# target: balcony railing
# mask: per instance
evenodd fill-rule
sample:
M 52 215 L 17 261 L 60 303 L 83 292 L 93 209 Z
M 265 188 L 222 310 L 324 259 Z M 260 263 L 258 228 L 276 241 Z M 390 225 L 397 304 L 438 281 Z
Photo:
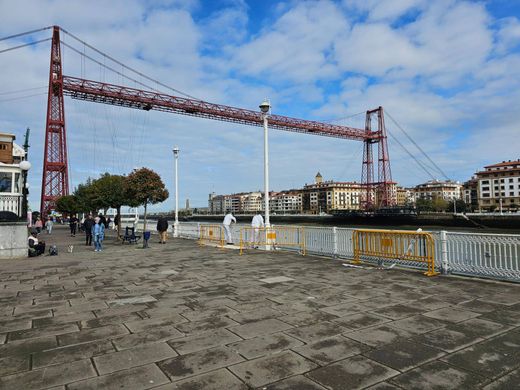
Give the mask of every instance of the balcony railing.
M 21 211 L 22 195 L 4 195 L 0 194 L 0 211 L 9 211 L 14 213 L 18 215 L 19 216 Z

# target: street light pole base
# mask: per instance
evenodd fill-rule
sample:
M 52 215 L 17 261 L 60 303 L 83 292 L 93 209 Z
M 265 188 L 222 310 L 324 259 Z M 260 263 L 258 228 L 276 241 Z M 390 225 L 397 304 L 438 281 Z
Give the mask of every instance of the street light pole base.
M 175 221 L 173 225 L 173 236 L 174 238 L 178 238 L 179 236 L 178 232 L 179 228 L 179 222 L 177 221 Z

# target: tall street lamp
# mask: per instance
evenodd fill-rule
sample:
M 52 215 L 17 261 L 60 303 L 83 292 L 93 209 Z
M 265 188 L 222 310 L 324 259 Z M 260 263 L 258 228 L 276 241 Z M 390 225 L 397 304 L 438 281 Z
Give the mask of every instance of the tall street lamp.
M 22 211 L 21 216 L 26 222 L 27 220 L 28 208 L 28 191 L 27 180 L 28 172 L 31 167 L 31 163 L 29 161 L 25 160 L 20 162 L 19 166 L 23 173 L 23 181 L 22 196 L 23 194 L 22 203 Z
M 174 231 L 173 235 L 174 237 L 178 237 L 178 229 L 179 225 L 178 214 L 178 207 L 179 209 L 178 202 L 178 159 L 180 150 L 176 145 L 173 150 L 175 166 L 175 214 Z
M 265 227 L 268 228 L 270 227 L 269 207 L 269 164 L 268 141 L 268 118 L 270 107 L 270 103 L 267 99 L 263 99 L 265 100 L 259 105 L 263 117 L 264 137 L 264 197 L 265 219 Z

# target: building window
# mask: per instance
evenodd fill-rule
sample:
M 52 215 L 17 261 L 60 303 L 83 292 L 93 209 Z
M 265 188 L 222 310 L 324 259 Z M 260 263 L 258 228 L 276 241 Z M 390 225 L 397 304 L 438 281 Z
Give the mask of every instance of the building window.
M 20 173 L 15 173 L 14 187 L 14 191 L 15 193 L 19 193 L 23 192 L 21 190 Z
M 0 192 L 11 192 L 12 190 L 12 176 L 13 176 L 11 172 L 0 172 Z

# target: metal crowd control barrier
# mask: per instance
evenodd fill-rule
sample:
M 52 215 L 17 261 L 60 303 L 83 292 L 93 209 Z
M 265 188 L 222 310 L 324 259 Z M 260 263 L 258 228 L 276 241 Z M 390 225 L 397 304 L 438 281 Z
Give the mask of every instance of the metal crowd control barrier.
M 306 247 L 305 232 L 303 227 L 275 226 L 267 228 L 242 227 L 240 231 L 240 254 L 242 254 L 244 250 L 255 248 L 264 248 L 268 247 L 274 250 L 297 250 L 300 254 L 305 255 L 306 253 Z
M 224 231 L 222 225 L 200 225 L 200 229 L 199 244 L 204 245 L 209 243 L 216 244 L 217 246 L 224 247 Z
M 425 263 L 427 267 L 426 276 L 434 276 L 440 274 L 435 269 L 435 249 L 434 240 L 432 234 L 424 232 L 389 230 L 356 229 L 353 234 L 354 258 L 354 263 L 360 263 L 361 259 L 369 261 L 387 259 L 395 260 L 400 263 Z

